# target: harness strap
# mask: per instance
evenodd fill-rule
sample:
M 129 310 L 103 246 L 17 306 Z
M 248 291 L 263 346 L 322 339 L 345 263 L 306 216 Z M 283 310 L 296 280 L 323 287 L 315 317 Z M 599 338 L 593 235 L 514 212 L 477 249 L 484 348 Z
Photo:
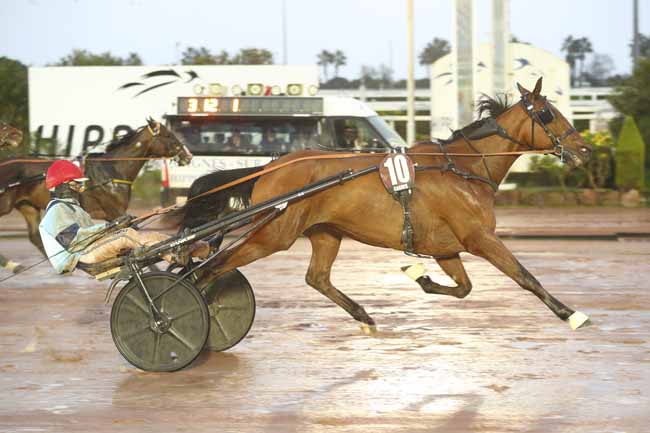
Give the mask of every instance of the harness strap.
M 410 201 L 412 194 L 412 189 L 399 191 L 394 194 L 399 202 L 403 210 L 403 224 L 401 241 L 405 246 L 405 252 L 412 253 L 414 248 L 414 230 L 410 218 Z
M 112 178 L 111 181 L 112 183 L 117 184 L 124 184 L 130 186 L 133 184 L 133 181 L 122 179 L 118 179 Z

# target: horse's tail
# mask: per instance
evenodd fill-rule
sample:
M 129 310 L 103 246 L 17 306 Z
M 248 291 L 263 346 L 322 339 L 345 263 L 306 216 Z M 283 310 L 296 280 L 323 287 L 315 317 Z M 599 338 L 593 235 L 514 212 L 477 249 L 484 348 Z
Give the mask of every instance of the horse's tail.
M 198 178 L 192 183 L 188 192 L 188 200 L 185 205 L 167 214 L 165 220 L 182 229 L 196 227 L 205 223 L 217 220 L 233 212 L 249 207 L 253 188 L 257 178 L 252 179 L 231 187 L 193 199 L 205 192 L 263 169 L 263 166 L 230 170 L 216 171 Z

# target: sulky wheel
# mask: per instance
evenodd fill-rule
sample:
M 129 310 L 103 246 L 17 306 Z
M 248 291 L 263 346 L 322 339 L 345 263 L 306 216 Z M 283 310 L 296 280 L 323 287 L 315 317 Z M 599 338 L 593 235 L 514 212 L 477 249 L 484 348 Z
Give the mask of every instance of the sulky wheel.
M 139 285 L 136 278 L 132 278 L 117 295 L 112 308 L 110 321 L 113 340 L 120 353 L 133 365 L 143 370 L 152 371 L 173 371 L 181 369 L 188 365 L 199 355 L 208 337 L 210 325 L 209 315 L 206 303 L 200 292 L 189 281 L 182 281 L 170 289 L 165 291 L 178 277 L 174 274 L 167 272 L 151 272 L 142 274 L 142 280 L 161 315 L 157 321 Z
M 210 333 L 205 348 L 211 351 L 224 351 L 239 343 L 249 332 L 255 317 L 255 298 L 251 287 L 248 281 L 239 270 L 235 269 L 222 275 L 203 290 L 210 314 Z

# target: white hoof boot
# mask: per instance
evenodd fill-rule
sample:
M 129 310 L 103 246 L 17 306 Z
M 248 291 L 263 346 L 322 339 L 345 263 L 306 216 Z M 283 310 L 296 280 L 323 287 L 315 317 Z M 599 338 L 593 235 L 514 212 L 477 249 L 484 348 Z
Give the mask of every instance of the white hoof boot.
M 589 317 L 583 313 L 576 310 L 569 318 L 568 320 L 572 330 L 576 330 L 579 328 L 587 326 L 591 324 Z
M 402 268 L 402 271 L 410 278 L 415 281 L 419 278 L 426 274 L 426 270 L 423 264 L 419 263 L 414 265 L 407 267 Z
M 377 329 L 376 325 L 370 325 L 363 323 L 361 323 L 360 326 L 361 329 L 364 334 L 368 335 L 372 335 L 376 334 L 377 330 Z

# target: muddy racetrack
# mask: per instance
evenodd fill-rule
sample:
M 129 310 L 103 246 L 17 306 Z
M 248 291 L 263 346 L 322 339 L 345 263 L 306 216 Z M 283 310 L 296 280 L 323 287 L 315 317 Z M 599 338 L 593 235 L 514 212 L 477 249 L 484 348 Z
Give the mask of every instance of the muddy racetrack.
M 226 353 L 204 353 L 188 369 L 174 373 L 144 373 L 127 364 L 113 346 L 109 326 L 109 308 L 103 301 L 107 284 L 96 282 L 79 272 L 73 276 L 57 277 L 46 264 L 0 285 L 0 431 L 35 432 L 144 432 L 200 431 L 247 432 L 557 432 L 645 432 L 650 418 L 650 241 L 597 241 L 511 240 L 506 243 L 551 293 L 592 317 L 593 326 L 573 332 L 539 301 L 481 259 L 463 256 L 475 289 L 464 301 L 428 294 L 399 272 L 399 267 L 416 261 L 401 254 L 344 241 L 332 278 L 339 289 L 363 305 L 379 326 L 376 336 L 366 336 L 346 313 L 303 283 L 310 253 L 309 242 L 301 238 L 292 249 L 241 269 L 253 284 L 258 302 L 256 321 L 247 339 Z M 26 239 L 1 239 L 2 249 L 29 264 L 39 258 Z M 451 283 L 432 263 L 430 275 L 437 281 Z

